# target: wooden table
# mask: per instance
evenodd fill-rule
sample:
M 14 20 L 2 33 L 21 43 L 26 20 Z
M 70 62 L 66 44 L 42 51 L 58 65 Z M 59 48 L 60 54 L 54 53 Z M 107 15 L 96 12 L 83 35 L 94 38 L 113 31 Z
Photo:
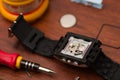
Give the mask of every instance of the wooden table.
M 102 48 L 105 54 L 112 59 L 117 62 L 120 63 L 120 14 L 119 4 L 120 6 L 120 0 L 104 0 L 103 5 L 104 3 L 104 8 L 101 10 L 96 9 L 91 7 L 87 7 L 83 5 L 79 4 L 73 3 L 69 0 L 50 0 L 50 4 L 48 9 L 42 18 L 38 19 L 38 20 L 31 24 L 32 25 L 40 30 L 46 34 L 44 35 L 52 39 L 57 40 L 62 36 L 64 36 L 68 31 L 71 32 L 84 35 L 95 38 L 98 37 L 98 39 L 102 41 L 103 45 L 102 44 Z M 7 67 L 1 65 L 0 68 L 0 79 L 5 80 L 75 80 L 73 79 L 78 76 L 82 79 L 80 80 L 103 80 L 100 76 L 95 73 L 95 72 L 88 68 L 80 68 L 68 65 L 65 64 L 55 59 L 53 59 L 41 56 L 35 53 L 33 53 L 21 45 L 21 44 L 16 37 L 10 38 L 8 38 L 8 32 L 7 30 L 8 28 L 12 23 L 8 21 L 5 19 L 0 15 L 0 49 L 4 51 L 12 53 L 16 52 L 23 56 L 25 58 L 23 59 L 31 60 L 34 62 L 36 62 L 57 72 L 57 74 L 52 76 L 47 74 L 41 73 L 30 72 L 31 76 L 29 77 L 26 72 L 27 71 L 19 70 L 12 70 Z M 75 15 L 77 19 L 77 24 L 72 28 L 66 29 L 61 27 L 59 21 L 61 17 L 62 16 L 69 13 Z M 100 34 L 101 35 L 97 36 L 99 32 Z M 100 30 L 101 28 L 101 32 Z

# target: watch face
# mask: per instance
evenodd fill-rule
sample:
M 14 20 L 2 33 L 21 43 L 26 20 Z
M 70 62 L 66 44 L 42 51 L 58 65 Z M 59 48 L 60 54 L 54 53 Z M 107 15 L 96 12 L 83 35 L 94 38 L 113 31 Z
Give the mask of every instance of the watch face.
M 61 37 L 61 38 L 56 46 L 54 50 L 55 54 L 55 56 L 57 59 L 61 59 L 60 60 L 65 62 L 66 64 L 66 62 L 70 64 L 76 64 L 74 65 L 79 64 L 85 63 L 89 60 L 94 61 L 99 53 L 101 49 L 100 48 L 101 42 L 99 40 L 85 36 L 81 35 L 68 32 L 65 36 L 66 37 Z
M 82 39 L 78 39 L 72 36 L 70 38 L 69 36 L 68 43 L 66 45 L 61 51 L 62 54 L 68 55 L 76 58 L 83 59 L 86 53 L 90 46 L 91 46 L 92 42 L 86 41 Z

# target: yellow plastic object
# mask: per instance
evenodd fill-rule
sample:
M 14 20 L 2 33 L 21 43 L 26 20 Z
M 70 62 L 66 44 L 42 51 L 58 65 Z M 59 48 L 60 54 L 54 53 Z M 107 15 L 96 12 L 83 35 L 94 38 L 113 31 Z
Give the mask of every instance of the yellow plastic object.
M 16 2 L 23 1 L 25 0 L 6 0 L 9 1 Z
M 27 4 L 33 2 L 35 0 L 12 0 L 14 1 L 10 0 L 4 0 L 2 1 L 10 5 L 18 6 Z
M 23 14 L 26 21 L 30 22 L 34 21 L 43 15 L 43 14 L 46 10 L 48 6 L 49 2 L 49 0 L 43 0 L 43 1 L 38 8 L 31 12 L 27 13 L 24 14 L 23 12 Z M 11 21 L 15 21 L 18 16 L 18 14 L 15 14 L 11 13 L 5 9 L 2 3 L 2 0 L 0 3 L 0 11 L 3 16 L 4 17 L 9 20 Z
M 22 58 L 23 60 L 22 56 L 18 56 L 17 60 L 16 61 L 16 68 L 19 69 L 20 69 L 20 65 Z
M 29 3 L 23 4 L 18 5 L 20 6 L 16 5 L 13 5 L 9 4 L 6 2 L 2 1 L 3 8 L 10 13 L 14 14 L 18 14 L 22 13 L 26 14 L 27 13 L 32 12 L 38 8 L 40 8 L 38 7 L 42 4 L 43 0 L 38 1 L 40 0 L 35 0 L 31 2 L 31 0 Z M 17 3 L 21 3 L 19 2 L 11 2 L 15 4 Z

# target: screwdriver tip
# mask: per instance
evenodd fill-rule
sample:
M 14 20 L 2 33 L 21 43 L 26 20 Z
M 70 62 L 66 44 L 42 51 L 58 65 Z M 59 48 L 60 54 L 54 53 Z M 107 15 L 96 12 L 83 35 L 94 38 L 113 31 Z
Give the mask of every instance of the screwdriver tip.
M 39 70 L 44 72 L 52 74 L 56 74 L 56 72 L 52 70 L 42 67 L 39 67 Z
M 47 73 L 54 74 L 56 74 L 56 72 L 51 70 Z

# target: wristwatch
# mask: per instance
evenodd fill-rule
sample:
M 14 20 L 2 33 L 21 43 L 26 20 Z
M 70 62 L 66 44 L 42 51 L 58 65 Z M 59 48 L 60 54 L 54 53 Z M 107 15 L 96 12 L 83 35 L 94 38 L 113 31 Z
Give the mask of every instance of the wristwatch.
M 10 36 L 14 35 L 18 38 L 21 43 L 32 51 L 43 56 L 52 57 L 53 57 L 62 61 L 65 63 L 80 67 L 80 65 L 84 64 L 86 65 L 95 71 L 106 80 L 120 80 L 120 68 L 119 64 L 113 61 L 109 58 L 102 52 L 102 48 L 99 47 L 103 44 L 98 40 L 90 37 L 89 37 L 78 34 L 73 33 L 69 32 L 64 36 L 62 37 L 58 40 L 52 40 L 44 36 L 44 33 L 37 29 L 33 27 L 28 23 L 27 23 L 23 17 L 23 15 L 19 15 L 18 17 L 11 26 L 8 30 L 10 32 Z

